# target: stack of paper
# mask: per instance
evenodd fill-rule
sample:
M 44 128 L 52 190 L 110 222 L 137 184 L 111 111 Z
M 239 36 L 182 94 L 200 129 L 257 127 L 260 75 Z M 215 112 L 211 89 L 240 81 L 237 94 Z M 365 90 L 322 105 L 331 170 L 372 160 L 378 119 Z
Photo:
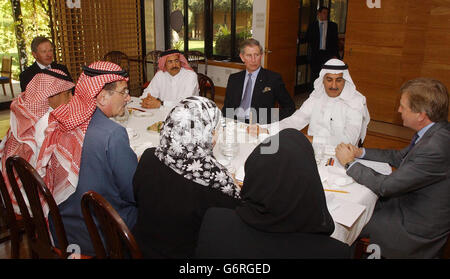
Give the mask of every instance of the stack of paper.
M 328 194 L 327 201 L 327 206 L 330 213 L 334 221 L 347 227 L 352 227 L 355 222 L 360 216 L 364 211 L 366 207 L 362 205 L 350 202 L 340 200 Z

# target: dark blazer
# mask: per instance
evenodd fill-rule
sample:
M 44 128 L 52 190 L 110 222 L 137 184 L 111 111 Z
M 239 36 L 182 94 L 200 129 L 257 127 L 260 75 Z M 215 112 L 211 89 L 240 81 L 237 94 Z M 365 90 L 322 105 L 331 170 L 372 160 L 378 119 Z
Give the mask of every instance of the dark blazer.
M 322 258 L 350 258 L 351 255 L 349 246 L 324 234 L 302 233 L 271 233 L 258 230 L 244 223 L 234 210 L 223 208 L 210 208 L 205 215 L 200 230 L 196 254 L 197 258 L 253 259 L 291 259 Z
M 295 104 L 287 90 L 280 74 L 263 68 L 261 68 L 257 76 L 252 96 L 251 107 L 257 110 L 257 120 L 260 124 L 271 123 L 272 118 L 271 116 L 270 109 L 275 107 L 277 101 L 279 105 L 279 120 L 289 117 L 295 110 Z M 244 70 L 230 75 L 228 80 L 224 105 L 222 109 L 223 116 L 226 116 L 226 108 L 230 108 L 237 109 L 240 105 L 242 97 L 246 71 Z M 262 115 L 260 116 L 259 108 L 264 108 L 268 109 L 266 115 L 268 116 Z
M 369 234 L 371 242 L 380 245 L 382 255 L 388 258 L 430 258 L 437 257 L 446 241 L 450 231 L 450 124 L 446 121 L 436 123 L 430 128 L 407 154 L 407 148 L 400 150 L 367 149 L 364 159 L 385 162 L 398 169 L 389 175 L 382 175 L 359 163 L 355 164 L 347 170 L 347 174 L 354 178 L 357 182 L 366 186 L 380 197 L 372 217 L 363 232 Z
M 41 70 L 35 61 L 31 66 L 27 67 L 23 72 L 21 72 L 19 77 L 20 81 L 21 91 L 24 92 L 28 84 L 37 73 Z M 55 62 L 51 62 L 51 68 L 60 70 L 67 74 L 70 78 L 71 76 L 66 66 Z
M 327 29 L 326 44 L 326 50 L 328 58 L 327 60 L 332 58 L 334 56 L 339 57 L 338 38 L 338 28 L 337 24 L 331 21 L 328 21 Z M 319 56 L 320 38 L 319 22 L 316 20 L 309 25 L 306 35 L 306 40 L 307 40 L 310 53 L 312 59 L 313 59 Z

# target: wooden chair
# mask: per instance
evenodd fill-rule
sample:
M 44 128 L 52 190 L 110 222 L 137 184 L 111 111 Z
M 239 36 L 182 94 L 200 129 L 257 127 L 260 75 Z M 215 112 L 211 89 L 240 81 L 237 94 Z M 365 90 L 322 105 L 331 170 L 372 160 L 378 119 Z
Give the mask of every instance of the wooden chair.
M 443 248 L 441 256 L 442 259 L 450 259 L 450 235 L 449 233 L 447 240 L 447 241 Z
M 211 97 L 210 98 L 213 102 L 215 98 L 215 86 L 211 78 L 201 73 L 197 73 L 198 77 L 198 82 L 200 91 L 199 94 L 200 96 L 207 97 L 207 93 L 209 92 Z
M 89 191 L 83 195 L 81 203 L 82 207 L 82 211 L 96 254 L 96 258 L 103 259 L 107 258 L 114 259 L 124 259 L 125 245 L 133 259 L 137 259 L 142 258 L 142 254 L 133 235 L 116 210 L 99 194 L 93 191 Z M 106 245 L 106 250 L 100 235 L 100 233 L 94 221 L 94 216 L 98 222 L 101 231 L 104 237 Z M 95 213 L 93 217 L 91 211 L 91 207 Z
M 367 248 L 370 244 L 370 238 L 362 237 L 358 237 L 358 238 L 355 242 L 355 246 L 354 259 L 362 259 L 368 256 L 367 251 L 366 253 Z
M 18 156 L 8 157 L 6 164 L 6 168 L 8 177 L 21 212 L 31 254 L 33 258 L 67 258 L 70 254 L 66 252 L 68 243 L 63 223 L 60 215 L 59 210 L 53 197 L 40 176 L 32 166 L 25 160 Z M 49 206 L 49 216 L 51 216 L 54 224 L 58 243 L 58 248 L 54 247 L 50 238 L 50 234 L 40 201 L 40 194 Z M 30 206 L 31 215 L 17 183 L 14 172 L 16 172 L 20 180 L 23 189 Z
M 21 216 L 16 214 L 15 214 L 9 193 L 8 191 L 2 174 L 0 170 L 0 243 L 11 241 L 11 249 L 10 254 L 12 259 L 16 259 L 20 258 L 20 241 L 22 236 L 24 232 L 24 224 Z
M 190 65 L 197 74 L 198 72 L 198 64 L 200 61 L 205 63 L 205 75 L 207 75 L 207 59 L 203 52 L 197 51 L 186 51 L 185 54 L 184 54 L 186 58 Z
M 153 65 L 154 72 L 153 72 L 155 75 L 158 69 L 158 61 L 160 54 L 164 51 L 158 50 L 154 50 L 149 52 L 145 55 L 143 62 L 144 62 L 144 76 L 145 82 L 143 83 L 147 83 L 149 81 L 147 77 L 148 75 L 148 63 L 152 63 Z
M 129 72 L 130 68 L 130 63 L 128 55 L 120 51 L 111 51 L 107 53 L 106 53 L 103 58 L 104 61 L 109 61 L 114 63 L 118 65 L 124 70 L 128 72 Z
M 3 91 L 5 96 L 6 96 L 6 92 L 4 84 L 5 84 L 9 83 L 11 91 L 12 96 L 14 99 L 14 94 L 12 82 L 12 57 L 10 56 L 3 56 L 2 60 L 2 64 L 0 80 L 0 84 L 2 84 Z

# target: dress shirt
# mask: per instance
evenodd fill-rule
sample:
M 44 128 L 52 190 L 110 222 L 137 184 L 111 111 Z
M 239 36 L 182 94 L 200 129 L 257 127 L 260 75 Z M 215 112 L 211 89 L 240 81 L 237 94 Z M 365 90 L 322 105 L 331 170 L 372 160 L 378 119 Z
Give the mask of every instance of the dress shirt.
M 258 75 L 261 68 L 260 66 L 258 69 L 251 73 L 252 84 L 250 100 L 251 100 L 252 97 L 254 88 L 256 81 L 256 79 Z M 246 74 L 245 76 L 243 90 L 241 100 L 242 101 L 245 94 L 246 84 L 247 86 L 249 72 L 246 69 Z M 249 117 L 251 106 L 251 101 L 250 102 L 250 107 L 244 112 L 246 120 L 247 119 L 249 119 Z
M 168 72 L 159 70 L 155 75 L 151 81 L 149 85 L 143 92 L 141 98 L 147 97 L 148 92 L 152 96 L 161 100 L 164 102 L 170 102 L 173 104 L 175 104 L 187 97 L 195 95 L 199 95 L 199 87 L 198 82 L 197 75 L 194 71 L 188 70 L 181 68 L 179 73 L 173 76 Z

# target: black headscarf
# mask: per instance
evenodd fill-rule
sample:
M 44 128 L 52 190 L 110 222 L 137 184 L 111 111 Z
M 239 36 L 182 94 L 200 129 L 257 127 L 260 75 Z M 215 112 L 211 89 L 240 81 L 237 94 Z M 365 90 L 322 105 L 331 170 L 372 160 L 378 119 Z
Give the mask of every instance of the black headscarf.
M 312 146 L 305 136 L 296 129 L 285 129 L 278 134 L 269 138 L 255 148 L 246 161 L 245 166 L 245 178 L 241 193 L 242 204 L 236 208 L 236 212 L 245 223 L 259 230 L 267 232 L 295 232 L 331 234 L 334 230 L 334 223 L 326 205 L 326 200 L 314 157 Z M 262 154 L 261 150 L 267 149 L 271 142 L 276 143 L 275 137 L 279 137 L 279 147 L 277 152 L 273 154 Z

